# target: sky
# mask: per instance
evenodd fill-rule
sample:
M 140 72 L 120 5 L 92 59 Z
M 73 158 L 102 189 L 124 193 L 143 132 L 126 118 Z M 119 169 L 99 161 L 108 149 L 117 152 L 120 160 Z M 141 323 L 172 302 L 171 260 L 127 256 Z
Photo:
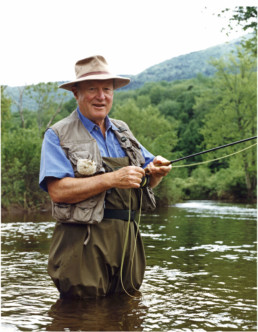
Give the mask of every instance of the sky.
M 126 75 L 136 75 L 151 66 L 180 55 L 208 48 L 234 39 L 245 34 L 240 28 L 236 28 L 228 35 L 220 30 L 227 27 L 229 16 L 221 17 L 216 16 L 224 9 L 244 5 L 257 5 L 256 1 L 242 0 L 133 0 L 7 0 L 0 3 L 0 13 L 1 48 L 0 57 L 0 84 L 12 86 L 35 84 L 42 82 L 67 81 L 75 79 L 74 65 L 77 60 L 93 55 L 102 54 L 109 63 L 111 71 L 115 74 Z

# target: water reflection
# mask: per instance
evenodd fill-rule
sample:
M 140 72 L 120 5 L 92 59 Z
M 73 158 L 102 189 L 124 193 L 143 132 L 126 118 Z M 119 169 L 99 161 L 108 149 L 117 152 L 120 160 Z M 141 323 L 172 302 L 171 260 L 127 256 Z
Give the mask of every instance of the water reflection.
M 54 319 L 46 328 L 49 331 L 61 331 L 68 329 L 75 331 L 104 331 L 108 330 L 115 331 L 143 331 L 142 324 L 148 308 L 142 303 L 140 298 L 129 298 L 125 295 L 115 295 L 110 297 L 91 300 L 58 300 L 51 308 L 48 315 Z
M 76 301 L 58 300 L 58 293 L 46 272 L 49 246 L 54 224 L 50 216 L 41 214 L 39 221 L 35 222 L 27 216 L 24 221 L 10 218 L 2 221 L 2 331 L 80 331 L 92 330 L 139 331 L 227 331 L 256 331 L 256 274 L 256 208 L 249 206 L 224 204 L 212 202 L 188 202 L 160 210 L 154 214 L 142 216 L 141 229 L 147 255 L 147 268 L 140 298 L 136 299 L 123 295 L 116 295 L 101 299 L 85 301 Z

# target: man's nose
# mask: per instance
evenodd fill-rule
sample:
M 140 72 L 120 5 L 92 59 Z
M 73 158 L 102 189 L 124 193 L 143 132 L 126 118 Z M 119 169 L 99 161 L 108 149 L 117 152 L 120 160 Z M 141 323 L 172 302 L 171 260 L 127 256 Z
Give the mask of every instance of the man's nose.
M 100 87 L 97 91 L 97 93 L 96 98 L 101 99 L 105 99 L 105 95 L 103 89 L 101 88 Z

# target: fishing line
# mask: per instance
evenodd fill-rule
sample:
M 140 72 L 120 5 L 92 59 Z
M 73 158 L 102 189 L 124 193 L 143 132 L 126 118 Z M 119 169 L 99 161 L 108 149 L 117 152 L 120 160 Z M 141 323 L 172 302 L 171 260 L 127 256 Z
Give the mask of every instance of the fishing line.
M 137 238 L 138 236 L 140 223 L 141 217 L 142 203 L 143 191 L 144 190 L 140 189 L 140 200 L 139 215 L 137 225 L 136 223 L 137 229 L 135 237 L 133 253 L 132 257 L 131 268 L 131 284 L 134 290 L 138 291 L 134 285 L 132 278 L 133 265 L 135 252 L 136 250 Z
M 163 166 L 167 166 L 176 162 L 190 158 L 207 153 L 231 146 L 237 144 L 249 141 L 250 140 L 257 139 L 257 136 L 252 137 L 248 138 L 233 142 L 220 146 L 212 148 L 208 150 L 203 151 L 196 153 L 183 157 L 179 158 L 175 160 L 170 161 L 163 163 Z
M 131 190 L 133 189 L 130 189 L 129 194 L 129 214 L 125 239 L 121 261 L 120 274 L 121 285 L 125 293 L 129 296 L 133 298 L 139 298 L 136 296 L 132 295 L 128 293 L 124 286 L 123 281 L 123 274 L 122 276 L 124 262 L 126 251 L 126 250 L 128 243 L 129 233 L 130 229 L 131 209 Z M 137 229 L 135 237 L 134 244 L 133 254 L 131 260 L 131 267 L 130 271 L 131 283 L 133 289 L 139 292 L 140 291 L 135 288 L 132 278 L 133 262 L 133 261 L 135 253 L 137 237 L 139 232 L 139 228 L 141 216 L 142 202 L 143 191 L 141 188 L 140 193 L 141 191 L 140 197 L 140 201 L 139 216 L 137 225 Z
M 216 161 L 232 156 L 242 152 L 248 149 L 249 149 L 254 146 L 258 144 L 256 143 L 254 143 L 254 144 L 250 146 L 236 152 L 214 159 L 206 161 L 195 163 L 183 165 L 178 165 L 176 166 L 172 165 L 173 168 L 177 168 L 190 167 L 199 165 L 212 162 L 215 161 Z
M 121 261 L 120 273 L 120 277 L 121 285 L 125 293 L 129 296 L 133 298 L 135 298 L 135 296 L 134 296 L 127 292 L 127 291 L 124 286 L 123 281 L 123 267 L 125 258 L 126 250 L 128 243 L 129 233 L 130 229 L 131 211 L 131 188 L 129 191 L 129 215 L 127 224 L 127 228 L 126 232 L 125 239 L 122 256 Z

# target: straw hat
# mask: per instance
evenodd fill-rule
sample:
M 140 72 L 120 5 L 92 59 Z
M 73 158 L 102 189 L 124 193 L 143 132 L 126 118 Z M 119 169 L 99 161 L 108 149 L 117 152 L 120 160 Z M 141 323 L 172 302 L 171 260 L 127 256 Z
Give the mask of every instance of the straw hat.
M 99 55 L 96 55 L 77 61 L 75 65 L 75 69 L 76 79 L 73 81 L 60 85 L 59 87 L 67 90 L 72 91 L 72 87 L 77 83 L 84 81 L 91 80 L 103 80 L 114 79 L 114 88 L 117 89 L 129 84 L 130 80 L 131 79 L 118 76 L 110 73 L 109 70 L 108 65 L 104 57 Z

